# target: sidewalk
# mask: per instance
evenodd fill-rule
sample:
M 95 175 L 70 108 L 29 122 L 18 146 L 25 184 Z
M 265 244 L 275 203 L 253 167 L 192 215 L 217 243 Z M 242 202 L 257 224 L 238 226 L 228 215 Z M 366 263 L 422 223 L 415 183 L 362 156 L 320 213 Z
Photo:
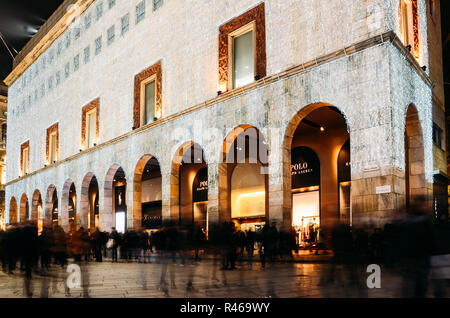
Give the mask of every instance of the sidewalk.
M 324 250 L 321 250 L 318 255 L 315 254 L 317 250 L 313 250 L 311 253 L 309 249 L 307 250 L 299 250 L 298 253 L 293 252 L 292 254 L 293 258 L 289 258 L 285 256 L 282 258 L 278 257 L 274 260 L 277 262 L 284 263 L 326 263 L 331 261 L 333 257 L 333 252 L 330 250 L 326 250 L 326 255 Z M 205 254 L 201 253 L 200 258 L 212 260 L 214 256 L 209 254 L 205 256 Z M 259 255 L 255 253 L 252 260 L 254 262 L 261 262 Z M 237 258 L 237 261 L 244 261 L 244 262 L 249 260 L 245 252 L 243 258 Z M 220 256 L 217 258 L 220 259 Z

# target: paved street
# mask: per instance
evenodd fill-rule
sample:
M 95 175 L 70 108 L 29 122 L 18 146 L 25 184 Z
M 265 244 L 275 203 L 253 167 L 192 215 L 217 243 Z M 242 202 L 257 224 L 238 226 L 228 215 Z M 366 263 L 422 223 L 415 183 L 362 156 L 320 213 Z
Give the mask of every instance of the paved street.
M 220 270 L 219 261 L 214 265 L 213 259 L 205 259 L 196 264 L 184 265 L 169 263 L 166 278 L 168 289 L 167 295 L 158 287 L 163 266 L 153 259 L 151 264 L 135 263 L 112 263 L 108 261 L 100 263 L 90 262 L 87 268 L 89 275 L 89 285 L 88 292 L 90 297 L 112 297 L 116 298 L 129 297 L 185 297 L 200 298 L 211 297 L 230 298 L 289 297 L 401 297 L 400 290 L 401 285 L 399 277 L 391 271 L 382 268 L 381 281 L 381 289 L 369 289 L 365 287 L 367 275 L 364 268 L 360 268 L 360 280 L 362 288 L 357 288 L 350 283 L 348 272 L 341 266 L 336 267 L 334 282 L 325 282 L 330 275 L 331 263 L 288 263 L 278 262 L 264 270 L 258 261 L 250 271 L 246 263 L 238 264 L 238 268 L 233 271 L 226 271 Z M 33 274 L 32 287 L 33 297 L 42 297 L 47 289 L 49 298 L 82 297 L 84 291 L 80 288 L 70 289 L 70 295 L 65 293 L 66 272 L 54 264 L 48 276 Z M 24 276 L 17 270 L 12 276 L 0 271 L 0 297 L 8 298 L 13 297 L 24 297 Z M 193 290 L 186 290 L 189 275 L 193 276 Z M 173 276 L 175 285 L 170 284 Z

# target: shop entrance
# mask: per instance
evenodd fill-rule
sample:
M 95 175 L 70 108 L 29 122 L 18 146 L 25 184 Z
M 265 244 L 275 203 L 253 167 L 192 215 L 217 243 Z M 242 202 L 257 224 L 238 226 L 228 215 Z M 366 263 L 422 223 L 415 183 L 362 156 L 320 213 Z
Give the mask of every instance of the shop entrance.
M 141 225 L 144 229 L 151 230 L 160 229 L 162 225 L 162 196 L 161 185 L 162 180 L 160 168 L 158 160 L 152 156 L 145 156 L 140 160 L 146 160 L 145 164 L 141 172 L 142 174 L 140 185 L 141 193 L 140 201 L 141 207 Z M 139 162 L 135 174 L 135 178 L 138 177 L 140 164 Z M 138 185 L 137 189 L 139 189 Z
M 316 153 L 312 149 L 303 146 L 292 149 L 291 154 L 292 195 L 293 211 L 293 226 L 297 233 L 297 245 L 304 246 L 315 244 L 317 233 L 320 227 L 320 161 Z
M 291 174 L 292 208 L 292 225 L 297 234 L 297 244 L 302 247 L 315 247 L 324 236 L 326 229 L 339 222 L 351 225 L 350 192 L 350 142 L 345 119 L 342 114 L 336 107 L 328 106 L 322 106 L 313 110 L 299 121 L 292 138 L 291 149 L 291 163 L 290 170 Z
M 207 234 L 208 228 L 207 215 L 208 193 L 208 174 L 207 165 L 204 156 L 204 152 L 201 146 L 196 143 L 191 142 L 181 147 L 179 153 L 183 157 L 179 166 L 179 224 L 183 227 L 193 227 L 195 231 L 200 230 Z
M 208 230 L 208 217 L 207 213 L 208 199 L 208 172 L 207 167 L 202 167 L 198 172 L 193 182 L 192 191 L 193 213 L 193 223 L 195 228 L 200 228 L 207 232 Z
M 77 226 L 76 213 L 76 192 L 74 183 L 72 183 L 70 189 L 69 194 L 68 211 L 69 227 L 69 231 L 75 231 Z
M 127 216 L 126 193 L 126 180 L 124 171 L 122 168 L 118 168 L 114 176 L 113 183 L 113 200 L 114 206 L 113 208 L 115 221 L 115 225 L 117 232 L 121 233 L 125 233 L 127 226 Z
M 220 216 L 222 221 L 233 221 L 237 229 L 244 231 L 248 229 L 259 231 L 268 220 L 268 153 L 267 144 L 259 130 L 251 126 L 241 126 L 234 129 L 227 137 L 224 143 L 223 162 L 219 168 L 219 206 Z
M 99 227 L 99 191 L 97 179 L 93 175 L 89 185 L 88 196 L 89 204 L 88 227 L 90 229 L 94 229 L 98 227 Z

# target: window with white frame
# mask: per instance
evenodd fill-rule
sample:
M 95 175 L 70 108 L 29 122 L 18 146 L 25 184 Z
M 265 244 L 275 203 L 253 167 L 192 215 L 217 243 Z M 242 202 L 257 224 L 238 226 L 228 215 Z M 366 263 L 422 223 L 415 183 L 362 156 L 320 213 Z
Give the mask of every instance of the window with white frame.
M 136 7 L 136 24 L 137 24 L 142 21 L 145 17 L 145 0 L 142 0 Z
M 107 44 L 110 45 L 114 42 L 115 34 L 115 25 L 111 26 L 107 31 Z
M 53 163 L 55 163 L 57 160 L 57 132 L 55 131 L 56 132 L 52 132 L 49 137 L 49 160 L 50 164 Z
M 154 121 L 156 116 L 155 117 L 156 101 L 156 74 L 146 80 L 141 83 L 141 126 L 148 124 Z
M 30 169 L 29 164 L 29 147 L 27 146 L 22 149 L 22 169 L 23 175 L 28 174 Z
M 121 20 L 121 35 L 123 36 L 129 29 L 129 20 L 130 14 L 128 13 L 122 17 Z
M 103 2 L 100 2 L 96 7 L 96 20 L 98 20 L 102 17 L 103 13 Z
M 255 26 L 254 22 L 248 24 L 230 34 L 231 49 L 232 61 L 231 65 L 232 73 L 232 87 L 236 88 L 244 86 L 254 81 L 255 77 Z
M 95 41 L 95 53 L 96 55 L 100 54 L 102 47 L 102 36 L 98 37 Z
M 97 115 L 96 111 L 98 110 L 94 109 L 86 113 L 86 121 L 87 143 L 87 147 L 90 148 L 95 146 L 96 144 L 96 131 L 97 127 L 96 126 Z

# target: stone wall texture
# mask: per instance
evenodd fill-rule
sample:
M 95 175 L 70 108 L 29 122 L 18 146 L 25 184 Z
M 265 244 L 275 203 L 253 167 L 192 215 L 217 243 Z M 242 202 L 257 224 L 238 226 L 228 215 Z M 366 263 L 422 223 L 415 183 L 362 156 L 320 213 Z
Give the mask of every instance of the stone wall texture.
M 202 106 L 205 101 L 216 99 L 218 88 L 218 39 L 220 26 L 261 3 L 254 0 L 165 1 L 158 10 L 153 11 L 151 1 L 145 0 L 146 8 L 145 18 L 136 25 L 136 6 L 140 1 L 119 1 L 110 9 L 103 2 L 103 16 L 96 22 L 95 8 L 101 0 L 97 0 L 69 28 L 11 87 L 9 92 L 8 147 L 6 211 L 13 196 L 18 201 L 24 192 L 31 199 L 35 190 L 39 190 L 45 202 L 49 185 L 56 185 L 60 206 L 64 183 L 69 179 L 75 183 L 79 208 L 84 176 L 94 174 L 98 181 L 100 193 L 100 221 L 108 230 L 111 222 L 105 210 L 111 205 L 104 189 L 109 189 L 108 171 L 113 167 L 122 166 L 128 182 L 127 206 L 133 207 L 133 177 L 138 160 L 145 155 L 154 155 L 160 163 L 162 178 L 163 217 L 171 216 L 171 174 L 173 157 L 183 144 L 194 141 L 204 148 L 209 176 L 209 214 L 217 218 L 219 194 L 218 176 L 222 142 L 236 126 L 252 125 L 261 132 L 268 144 L 269 154 L 269 217 L 284 223 L 289 210 L 288 193 L 284 139 L 290 123 L 297 115 L 320 105 L 332 105 L 340 109 L 346 118 L 351 141 L 352 181 L 374 179 L 366 186 L 356 186 L 352 191 L 355 201 L 372 196 L 374 205 L 360 208 L 370 218 L 383 219 L 397 207 L 402 199 L 400 190 L 405 161 L 403 146 L 406 112 L 409 105 L 414 104 L 417 109 L 423 133 L 425 175 L 427 182 L 432 183 L 433 160 L 432 139 L 432 90 L 399 49 L 389 41 L 276 80 L 240 91 Z M 391 30 L 398 32 L 397 10 L 393 0 L 265 0 L 266 74 L 271 76 Z M 161 60 L 162 78 L 162 120 L 134 132 L 134 76 Z M 98 97 L 100 102 L 98 146 L 79 154 L 81 146 L 82 107 Z M 59 129 L 59 164 L 44 169 L 46 146 L 46 129 L 57 122 Z M 20 145 L 29 139 L 30 144 L 30 169 L 39 172 L 18 180 L 20 167 Z M 392 185 L 392 193 L 377 195 L 374 189 L 379 185 Z M 129 12 L 129 31 L 121 35 L 121 18 Z M 422 44 L 422 65 L 429 65 L 426 40 Z M 102 35 L 102 52 L 95 54 L 95 40 Z M 108 44 L 108 28 L 115 26 L 114 40 Z M 426 26 L 420 17 L 421 38 L 426 39 Z M 84 18 L 90 14 L 92 20 L 89 29 L 85 29 Z M 84 51 L 89 46 L 89 61 L 85 62 Z M 128 212 L 128 224 L 133 224 L 133 214 Z M 80 36 L 75 39 L 76 28 L 81 28 Z M 426 2 L 419 0 L 419 13 Z M 58 56 L 58 47 L 61 43 L 62 49 Z M 57 73 L 61 79 L 57 85 Z

